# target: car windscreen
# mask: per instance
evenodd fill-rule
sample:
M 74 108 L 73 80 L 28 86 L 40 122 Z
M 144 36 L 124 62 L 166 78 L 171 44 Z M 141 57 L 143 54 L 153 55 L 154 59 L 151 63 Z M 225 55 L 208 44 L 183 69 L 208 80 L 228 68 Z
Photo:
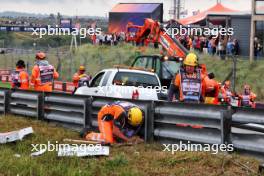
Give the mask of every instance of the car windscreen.
M 162 79 L 172 79 L 173 77 L 178 71 L 180 67 L 180 63 L 179 63 L 175 61 L 168 61 L 170 60 L 162 62 Z
M 156 76 L 142 73 L 126 72 L 118 72 L 115 76 L 113 82 L 114 85 L 118 85 L 127 86 L 146 87 L 151 86 L 152 88 L 158 86 L 159 86 L 159 84 L 158 80 Z

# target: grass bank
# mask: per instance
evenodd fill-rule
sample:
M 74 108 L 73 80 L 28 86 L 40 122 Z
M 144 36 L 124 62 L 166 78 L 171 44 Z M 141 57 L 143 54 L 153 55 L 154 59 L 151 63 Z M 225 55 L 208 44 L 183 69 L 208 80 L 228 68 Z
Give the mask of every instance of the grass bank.
M 158 144 L 143 144 L 132 146 L 112 147 L 110 150 L 110 156 L 106 157 L 88 157 L 84 158 L 70 157 L 57 157 L 56 152 L 47 152 L 40 156 L 34 158 L 29 156 L 32 148 L 31 144 L 47 144 L 47 141 L 63 143 L 63 138 L 72 138 L 77 139 L 79 135 L 75 132 L 66 130 L 66 129 L 47 123 L 16 116 L 0 116 L 0 132 L 13 131 L 25 127 L 32 126 L 34 130 L 34 134 L 26 137 L 21 141 L 14 143 L 4 144 L 0 145 L 0 175 L 38 175 L 43 176 L 54 175 L 58 176 L 87 175 L 122 175 L 126 176 L 133 175 L 159 175 L 163 176 L 168 175 L 223 175 L 234 176 L 239 175 L 243 176 L 250 175 L 257 175 L 258 163 L 255 159 L 250 158 L 234 154 L 230 155 L 225 155 L 221 154 L 213 155 L 209 153 L 197 152 L 178 152 L 174 154 L 162 151 L 164 148 Z M 13 156 L 20 153 L 21 157 Z

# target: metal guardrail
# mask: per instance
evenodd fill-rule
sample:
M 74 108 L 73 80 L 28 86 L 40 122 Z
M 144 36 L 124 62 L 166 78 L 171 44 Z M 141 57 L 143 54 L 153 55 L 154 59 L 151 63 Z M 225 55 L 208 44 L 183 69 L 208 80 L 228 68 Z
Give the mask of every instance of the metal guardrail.
M 8 112 L 12 114 L 28 116 L 33 117 L 38 117 L 38 112 L 40 107 L 38 107 L 38 103 L 40 95 L 36 92 L 32 92 L 16 91 L 13 91 L 9 92 L 9 97 Z
M 120 101 L 129 101 L 134 103 L 141 107 L 145 114 L 145 122 L 140 134 L 144 135 L 144 139 L 148 142 L 155 141 L 170 143 L 182 141 L 189 141 L 193 143 L 214 144 L 233 144 L 236 150 L 264 156 L 264 109 L 233 108 L 226 106 L 222 106 L 199 104 L 189 104 L 159 101 L 152 101 L 130 100 L 123 99 Z M 62 93 L 46 93 L 29 91 L 15 90 L 0 88 L 0 113 L 8 113 L 33 117 L 39 120 L 43 120 L 58 123 L 68 128 L 79 130 L 84 127 L 91 128 L 97 128 L 97 114 L 101 107 L 108 103 L 113 102 L 120 99 L 104 97 L 95 97 L 79 95 L 73 95 Z
M 156 102 L 154 110 L 154 137 L 156 140 L 160 140 L 164 139 L 168 140 L 168 138 L 181 140 L 197 142 L 211 144 L 219 144 L 223 143 L 221 133 L 223 127 L 221 125 L 221 121 L 223 118 L 223 111 L 228 108 L 223 106 L 218 106 L 199 104 L 194 105 L 192 104 L 184 104 L 165 102 Z M 184 127 L 180 125 L 184 123 Z
M 8 98 L 8 91 L 6 90 L 2 90 L 4 91 L 0 91 L 0 113 L 6 114 L 7 112 Z
M 89 116 L 87 109 L 91 98 L 90 97 L 86 98 L 85 98 L 78 96 L 71 96 L 66 94 L 54 93 L 46 93 L 43 99 L 43 107 L 44 105 L 43 114 L 43 119 L 46 120 L 63 124 L 65 126 L 70 127 L 76 130 L 79 130 L 87 126 L 87 123 Z

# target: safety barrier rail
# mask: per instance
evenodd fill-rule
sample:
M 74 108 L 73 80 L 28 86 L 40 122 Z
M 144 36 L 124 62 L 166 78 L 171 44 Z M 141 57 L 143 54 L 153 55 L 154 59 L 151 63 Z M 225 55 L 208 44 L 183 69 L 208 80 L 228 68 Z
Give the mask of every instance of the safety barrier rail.
M 141 132 L 147 142 L 156 141 L 164 143 L 172 143 L 182 141 L 189 141 L 193 143 L 212 144 L 233 144 L 235 149 L 238 151 L 259 155 L 264 157 L 264 109 L 237 108 L 226 106 L 222 106 L 199 104 L 189 104 L 161 101 L 153 101 L 131 100 L 121 99 L 121 101 L 129 101 L 134 103 L 141 107 L 144 112 L 145 118 L 144 127 Z M 97 114 L 101 107 L 108 103 L 110 103 L 120 99 L 103 97 L 95 97 L 80 95 L 73 95 L 62 93 L 47 93 L 30 91 L 14 90 L 0 88 L 0 113 L 7 113 L 27 116 L 42 120 L 58 123 L 68 128 L 79 130 L 84 127 L 91 128 L 97 128 Z
M 220 144 L 225 142 L 220 139 L 222 139 L 221 132 L 223 129 L 221 122 L 223 118 L 223 111 L 228 109 L 227 107 L 221 106 L 216 106 L 200 104 L 195 105 L 191 104 L 184 104 L 165 102 L 156 102 L 154 110 L 154 137 L 157 140 L 162 140 L 164 137 L 167 141 L 168 138 L 175 139 L 212 144 Z
M 86 97 L 74 96 L 56 93 L 46 93 L 44 99 L 43 103 L 44 108 L 43 111 L 43 119 L 46 120 L 55 122 L 60 123 L 67 127 L 71 127 L 72 129 L 79 130 L 87 126 L 88 125 L 89 111 L 87 111 L 87 109 L 91 100 L 90 101 L 91 97 Z

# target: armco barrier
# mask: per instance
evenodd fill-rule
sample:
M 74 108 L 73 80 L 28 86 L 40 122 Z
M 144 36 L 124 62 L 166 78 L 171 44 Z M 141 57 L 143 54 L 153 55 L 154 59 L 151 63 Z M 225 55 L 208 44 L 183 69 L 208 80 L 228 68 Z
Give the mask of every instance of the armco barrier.
M 237 108 L 236 107 L 235 112 L 232 117 L 234 123 L 255 123 L 264 125 L 264 111 L 263 109 L 259 109 L 243 108 Z
M 156 140 L 168 139 L 177 140 L 175 139 L 181 140 L 197 142 L 213 144 L 219 144 L 224 143 L 222 134 L 221 122 L 224 110 L 227 110 L 227 107 L 199 104 L 194 105 L 192 104 L 186 104 L 163 102 L 156 102 L 154 110 L 154 136 Z
M 0 90 L 0 113 L 6 114 L 8 110 L 8 103 L 9 105 L 8 100 L 8 95 L 9 91 L 7 90 Z
M 182 141 L 189 141 L 193 143 L 216 144 L 233 144 L 236 150 L 252 154 L 256 154 L 264 157 L 264 109 L 258 109 L 234 108 L 226 106 L 221 106 L 198 104 L 188 104 L 160 101 L 122 100 L 120 101 L 129 101 L 134 103 L 141 107 L 145 115 L 144 127 L 141 132 L 144 135 L 145 141 L 149 142 L 154 140 L 161 142 L 172 143 Z M 33 117 L 37 119 L 59 123 L 68 128 L 79 130 L 85 127 L 97 127 L 97 114 L 101 107 L 108 103 L 121 99 L 102 97 L 95 97 L 79 95 L 73 95 L 62 93 L 47 93 L 28 91 L 16 90 L 12 90 L 0 88 L 0 113 L 9 113 Z
M 42 107 L 40 106 L 38 106 L 39 101 L 42 94 L 41 93 L 26 91 L 15 90 L 17 91 L 10 91 L 9 93 L 9 97 L 8 112 L 10 112 L 12 114 L 28 116 L 33 117 L 38 117 L 38 113 Z
M 230 134 L 230 143 L 232 143 L 237 150 L 249 151 L 252 153 L 260 154 L 258 153 L 262 153 L 264 157 L 264 113 L 263 109 L 240 108 L 239 108 L 235 108 L 232 117 L 232 122 L 237 128 L 236 132 L 233 130 Z M 252 131 L 256 131 L 257 133 L 252 134 Z
M 73 96 L 67 94 L 53 93 L 46 93 L 44 99 L 44 107 L 43 114 L 44 120 L 46 120 L 60 123 L 73 129 L 79 130 L 89 125 L 87 119 L 91 118 L 87 109 L 89 106 L 90 100 L 91 102 L 90 97 Z

